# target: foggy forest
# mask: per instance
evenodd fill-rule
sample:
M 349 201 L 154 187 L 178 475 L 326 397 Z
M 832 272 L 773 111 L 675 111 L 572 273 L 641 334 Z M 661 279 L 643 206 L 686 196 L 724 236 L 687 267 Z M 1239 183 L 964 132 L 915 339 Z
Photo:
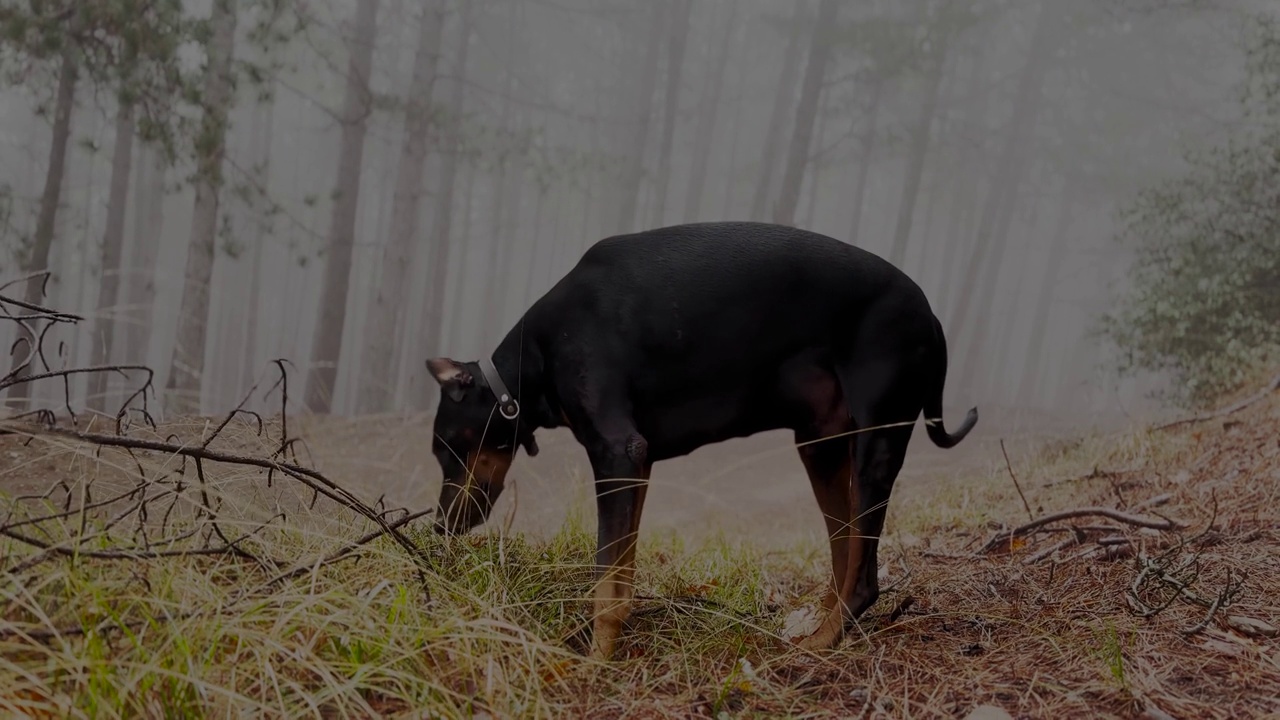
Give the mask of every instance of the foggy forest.
M 1280 2 L 1257 0 L 0 0 L 0 680 L 0 714 L 36 717 L 821 717 L 1275 717 L 1280 711 L 1277 502 L 1280 480 Z M 731 439 L 648 467 L 625 514 L 631 544 L 608 567 L 633 572 L 602 595 L 605 493 L 567 426 L 504 446 L 498 462 L 483 437 L 467 461 L 502 465 L 481 481 L 487 515 L 466 539 L 447 528 L 440 432 L 432 433 L 445 382 L 427 360 L 487 358 L 525 312 L 604 238 L 703 221 L 757 221 L 812 230 L 879 255 L 916 281 L 946 333 L 945 420 L 953 432 L 970 406 L 983 415 L 963 447 L 916 439 L 905 459 L 847 455 L 824 491 L 798 432 Z M 610 617 L 610 665 L 582 635 L 609 596 L 637 609 Z M 791 642 L 823 636 L 826 656 Z
M 155 368 L 166 411 L 211 411 L 233 404 L 274 358 L 287 358 L 306 374 L 306 410 L 344 414 L 426 410 L 435 399 L 422 363 L 427 356 L 478 357 L 600 237 L 682 222 L 744 218 L 797 225 L 867 248 L 903 268 L 925 289 L 951 340 L 953 402 L 1045 410 L 1078 416 L 1141 403 L 1161 376 L 1118 379 L 1095 327 L 1124 285 L 1132 249 L 1116 239 L 1123 212 L 1140 192 L 1188 171 L 1188 154 L 1224 142 L 1252 121 L 1239 89 L 1248 80 L 1251 13 L 1233 3 L 1094 0 L 1087 2 L 659 2 L 310 0 L 187 2 L 112 0 L 84 10 L 20 18 L 22 2 L 6 9 L 6 82 L 0 97 L 0 272 L 6 280 L 49 269 L 49 302 L 93 318 L 64 339 L 67 365 L 134 363 Z M 100 409 L 119 403 L 126 381 L 78 376 L 72 392 Z M 34 386 L 45 400 L 61 397 L 61 386 Z

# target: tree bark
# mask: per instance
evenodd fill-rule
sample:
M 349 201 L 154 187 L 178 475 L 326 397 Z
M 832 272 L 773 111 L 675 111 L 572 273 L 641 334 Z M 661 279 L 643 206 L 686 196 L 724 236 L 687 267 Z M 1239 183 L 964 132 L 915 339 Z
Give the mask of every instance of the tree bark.
M 700 218 L 702 201 L 714 138 L 714 132 L 733 36 L 737 28 L 739 3 L 732 3 L 720 47 L 717 52 L 715 66 L 707 81 L 707 88 L 703 95 L 703 103 L 695 132 L 694 159 L 684 212 L 684 222 L 693 222 Z
M 796 2 L 782 67 L 764 140 L 764 149 L 759 172 L 751 203 L 750 218 L 756 221 L 765 221 L 768 217 L 774 181 L 778 173 L 777 165 L 782 149 L 782 142 L 796 96 L 796 83 L 799 72 L 804 37 L 808 28 L 805 22 L 805 4 Z
M 130 263 L 130 278 L 124 288 L 129 315 L 124 334 L 123 352 L 118 352 L 113 361 L 144 364 L 148 362 L 156 292 L 155 275 L 157 258 L 164 221 L 166 162 L 156 149 L 143 145 L 139 147 L 134 195 L 134 215 Z
M 859 166 L 852 204 L 852 215 L 849 242 L 857 246 L 859 240 L 866 194 L 875 147 L 876 131 L 884 87 L 887 81 L 883 78 L 877 77 L 872 80 L 866 122 L 859 157 Z
M 670 181 L 672 153 L 679 101 L 680 87 L 693 0 L 671 0 L 670 19 L 671 36 L 668 45 L 667 72 L 663 112 L 664 116 L 654 198 L 653 224 L 657 226 L 665 225 L 667 195 Z
M 265 247 L 269 234 L 269 218 L 260 218 L 255 221 L 252 236 L 253 250 L 250 273 L 246 315 L 243 328 L 242 343 L 241 372 L 238 385 L 245 387 L 250 385 L 260 359 L 258 355 L 258 332 L 260 312 L 260 299 Z M 260 103 L 255 110 L 251 132 L 253 139 L 253 159 L 255 172 L 259 173 L 262 187 L 270 187 L 271 144 L 274 133 L 274 80 L 270 100 Z
M 232 98 L 232 67 L 237 16 L 237 0 L 215 0 L 210 21 L 211 35 L 207 48 L 208 62 L 204 81 L 203 114 L 197 146 L 195 195 L 190 242 L 184 277 L 184 286 L 179 316 L 179 325 L 166 388 L 166 407 L 175 414 L 199 412 L 209 308 L 209 288 L 213 270 L 223 163 L 226 151 L 227 118 Z
M 940 31 L 931 53 L 925 83 L 923 108 L 912 133 L 911 146 L 901 199 L 899 206 L 894 238 L 889 257 L 890 263 L 901 268 L 905 259 L 907 247 L 910 238 L 924 166 L 928 156 L 933 123 L 937 108 L 946 64 L 948 37 L 945 31 Z
M 305 385 L 305 405 L 310 412 L 325 414 L 331 412 L 344 330 L 351 260 L 359 199 L 362 164 L 369 116 L 372 111 L 371 69 L 377 23 L 378 0 L 358 0 L 347 44 L 349 55 L 344 95 L 339 159 L 326 253 L 325 270 L 321 292 L 319 318 L 310 353 L 311 362 Z
M 511 254 L 508 233 L 511 229 L 508 222 L 510 207 L 514 206 L 518 217 L 520 184 L 519 175 L 511 166 L 516 163 L 504 154 L 498 161 L 497 176 L 495 180 L 493 222 L 490 238 L 487 268 L 489 282 L 484 296 L 481 339 L 486 346 L 492 346 L 502 330 L 501 324 L 505 310 L 506 289 L 509 285 L 508 268 Z M 514 91 L 517 17 L 511 17 L 508 22 L 504 52 L 504 75 L 499 124 L 503 133 L 509 133 L 515 125 L 512 97 Z
M 97 306 L 98 314 L 95 324 L 97 330 L 92 337 L 92 354 L 91 365 L 102 366 L 110 362 L 116 325 L 118 293 L 123 251 L 124 229 L 132 166 L 135 125 L 135 107 L 132 102 L 122 101 L 117 109 L 109 194 L 102 248 L 101 271 Z M 105 413 L 107 407 L 108 373 L 100 372 L 89 375 L 88 406 Z
M 1058 284 L 1067 247 L 1067 234 L 1073 220 L 1077 191 L 1076 175 L 1072 172 L 1065 180 L 1057 224 L 1050 244 L 1048 260 L 1039 286 L 1040 290 L 1035 307 L 1027 352 L 1023 365 L 1023 371 L 1017 397 L 1034 407 L 1038 391 L 1044 387 L 1041 364 L 1046 349 L 1047 331 L 1055 293 Z
M 1041 104 L 1041 88 L 1060 33 L 1055 31 L 1055 17 L 1061 12 L 1060 3 L 1042 0 L 1036 25 L 1030 45 L 1031 57 L 1020 78 L 1013 111 L 1006 134 L 1007 140 L 1001 154 L 988 196 L 979 220 L 976 242 L 966 267 L 960 295 L 949 322 L 953 337 L 963 338 L 969 349 L 980 349 L 987 325 L 986 318 L 970 317 L 970 310 L 978 297 L 977 307 L 986 307 L 986 295 L 994 292 L 994 288 L 978 287 L 978 275 L 993 258 L 998 261 L 1004 239 L 993 237 L 1004 211 L 1006 197 L 1014 191 L 1026 167 L 1027 151 Z M 972 323 L 974 327 L 973 337 L 967 337 L 966 332 Z
M 461 121 L 452 126 L 442 158 L 439 187 L 434 206 L 433 223 L 426 261 L 426 271 L 430 279 L 428 284 L 423 329 L 420 345 L 422 358 L 433 357 L 442 354 L 448 272 L 452 242 L 453 213 L 456 195 L 454 189 L 456 185 L 461 151 Z M 462 117 L 465 99 L 466 75 L 473 21 L 474 3 L 464 3 L 460 23 L 459 42 L 449 89 L 448 107 L 456 119 Z M 413 397 L 429 397 L 425 387 Z M 423 377 L 420 372 L 414 377 Z
M 822 91 L 822 85 L 831 51 L 831 43 L 828 36 L 836 19 L 838 6 L 837 0 L 820 0 L 817 21 L 814 27 L 789 147 L 787 162 L 780 188 L 779 198 L 773 212 L 774 222 L 784 225 L 794 225 L 801 186 L 805 170 L 808 163 L 814 127 Z
M 66 42 L 60 60 L 48 164 L 41 197 L 33 242 L 23 264 L 24 274 L 47 271 L 64 180 L 78 72 L 75 43 Z M 26 376 L 37 369 L 32 366 L 37 361 L 32 353 L 37 338 L 22 330 L 17 339 L 27 341 L 15 347 L 13 370 L 19 370 L 14 379 Z M 9 388 L 9 399 L 17 410 L 26 408 L 31 389 L 29 382 L 19 382 Z M 45 283 L 38 280 L 29 280 L 24 288 L 24 301 L 29 304 L 40 304 L 45 301 L 42 295 Z M 29 356 L 30 361 L 24 369 L 18 367 Z
M 995 334 L 990 344 L 996 348 L 996 353 L 985 361 L 986 372 L 977 387 L 990 391 L 999 401 L 1012 405 L 1017 398 L 1010 395 L 1015 388 L 1013 382 L 1000 382 L 1001 378 L 1014 379 L 1009 369 L 1013 364 L 1009 355 L 1017 323 L 1018 309 L 1023 306 L 1022 297 L 1028 272 L 1027 259 L 1030 254 L 1029 249 L 1024 245 L 1005 248 L 1004 261 L 1016 268 L 1019 259 L 1022 265 L 1015 273 L 1013 290 L 1007 294 L 1008 304 L 1002 322 L 993 324 Z M 1038 226 L 1040 203 L 1037 197 L 1031 204 L 1030 217 L 1025 226 L 1028 236 L 1033 236 Z
M 411 253 L 421 240 L 418 236 L 426 160 L 431 122 L 430 106 L 432 91 L 438 75 L 438 60 L 444 20 L 437 2 L 425 3 L 406 103 L 396 183 L 392 203 L 389 238 L 383 252 L 379 279 L 363 332 L 364 358 L 357 398 L 357 409 L 361 414 L 389 410 L 396 377 L 392 372 L 399 354 L 397 336 L 405 331 Z
M 634 232 L 641 186 L 644 175 L 645 152 L 653 113 L 653 103 L 657 82 L 657 73 L 661 47 L 663 22 L 666 6 L 658 3 L 645 4 L 649 6 L 650 19 L 647 46 L 640 72 L 634 115 L 634 132 L 628 143 L 629 156 L 620 194 L 621 203 L 617 223 L 617 233 Z
M 967 143 L 962 136 L 954 142 L 959 148 L 955 160 L 954 179 L 950 184 L 950 217 L 946 225 L 949 234 L 945 241 L 947 245 L 944 255 L 941 284 L 937 299 L 938 316 L 943 317 L 942 308 L 949 307 L 953 288 L 957 277 L 957 258 L 967 252 L 972 234 L 974 212 L 973 207 L 973 181 L 976 153 L 971 142 Z M 951 122 L 962 124 L 980 125 L 984 121 L 986 109 L 980 90 L 985 64 L 985 51 L 981 47 L 968 65 L 967 77 L 964 83 L 956 83 L 955 101 L 961 104 L 959 119 Z

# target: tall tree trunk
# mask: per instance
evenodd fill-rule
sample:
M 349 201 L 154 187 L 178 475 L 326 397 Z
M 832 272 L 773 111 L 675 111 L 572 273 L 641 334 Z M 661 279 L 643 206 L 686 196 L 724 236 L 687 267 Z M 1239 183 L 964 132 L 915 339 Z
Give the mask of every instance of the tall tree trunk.
M 710 158 L 714 143 L 714 133 L 733 37 L 737 28 L 739 3 L 732 3 L 723 36 L 717 54 L 714 68 L 707 80 L 707 86 L 702 98 L 702 105 L 695 133 L 694 158 L 684 212 L 684 222 L 695 222 L 700 216 Z
M 476 249 L 476 243 L 472 242 L 472 230 L 476 180 L 479 170 L 475 163 L 469 163 L 465 169 L 466 180 L 463 198 L 462 221 L 458 240 L 462 248 L 463 256 L 460 264 L 462 276 L 466 277 L 472 262 L 473 253 Z M 448 342 L 442 342 L 442 347 L 455 347 L 462 343 L 470 342 L 470 338 L 464 338 L 459 329 L 463 327 L 474 327 L 473 323 L 467 322 L 471 318 L 460 317 L 457 308 L 464 308 L 465 283 L 460 283 L 453 291 L 454 320 L 448 334 Z
M 426 261 L 426 271 L 430 279 L 427 290 L 423 328 L 420 344 L 422 358 L 440 355 L 444 339 L 445 305 L 452 238 L 453 216 L 456 195 L 455 190 L 462 147 L 462 119 L 465 99 L 466 73 L 473 22 L 474 3 L 464 3 L 460 23 L 459 42 L 449 89 L 448 107 L 456 119 L 447 136 L 440 169 L 440 180 L 434 206 L 433 223 Z M 411 394 L 415 398 L 434 398 L 424 386 Z M 425 379 L 423 373 L 415 373 L 414 377 Z
M 148 363 L 152 321 L 156 294 L 156 263 L 164 221 L 166 162 L 160 151 L 146 145 L 134 145 L 139 148 L 136 160 L 137 169 L 134 193 L 134 214 L 129 279 L 124 288 L 129 315 L 124 334 L 124 351 L 117 353 L 115 361 L 142 364 Z
M 852 214 L 849 240 L 851 244 L 857 245 L 859 240 L 866 194 L 873 160 L 878 119 L 882 100 L 883 89 L 887 82 L 884 78 L 876 77 L 871 82 L 869 101 L 865 128 L 861 140 L 858 172 L 852 202 Z
M 779 173 L 777 166 L 783 145 L 784 134 L 795 100 L 797 79 L 799 72 L 804 38 L 808 29 L 805 19 L 805 3 L 796 3 L 791 22 L 791 27 L 764 141 L 764 151 L 751 203 L 750 216 L 752 220 L 763 221 L 768 218 L 774 182 Z
M 505 289 L 511 283 L 507 273 L 511 252 L 511 238 L 504 234 L 512 229 L 507 222 L 510 206 L 519 207 L 519 174 L 513 168 L 515 161 L 505 153 L 499 158 L 494 190 L 495 196 L 487 266 L 492 280 L 484 296 L 481 339 L 486 346 L 492 346 L 502 330 L 501 324 L 505 310 Z M 517 17 L 513 16 L 508 19 L 506 38 L 504 44 L 504 75 L 500 109 L 499 126 L 504 133 L 510 133 L 515 125 L 512 97 L 514 91 Z
M 815 221 L 817 201 L 821 179 L 822 168 L 819 155 L 823 146 L 826 131 L 827 117 L 820 114 L 817 120 L 815 130 L 815 147 L 816 151 L 811 159 L 812 171 L 809 175 L 808 192 L 806 196 L 806 203 L 804 227 L 812 228 Z
M 787 161 L 780 188 L 779 198 L 773 212 L 774 222 L 785 225 L 794 224 L 801 186 L 811 149 L 813 131 L 822 92 L 822 85 L 831 51 L 830 34 L 837 15 L 838 0 L 821 0 L 816 23 L 814 27 L 790 141 Z
M 41 197 L 33 242 L 22 264 L 24 273 L 29 274 L 48 270 L 50 252 L 52 247 L 66 168 L 68 148 L 78 72 L 75 43 L 67 42 L 64 46 L 60 61 L 48 164 Z M 38 339 L 23 331 L 17 338 L 25 341 L 15 349 L 13 371 L 17 371 L 14 380 L 42 371 L 35 366 L 34 344 Z M 9 388 L 9 398 L 17 409 L 25 408 L 32 388 L 30 382 L 19 382 Z M 24 288 L 24 302 L 33 305 L 42 304 L 45 282 L 30 279 Z
M 629 156 L 620 194 L 621 205 L 617 222 L 617 233 L 634 232 L 641 186 L 644 175 L 645 152 L 653 113 L 653 103 L 656 87 L 662 36 L 663 20 L 666 13 L 666 5 L 661 3 L 648 3 L 650 16 L 647 47 L 641 66 L 633 121 L 635 122 L 634 131 L 628 146 Z
M 939 316 L 952 317 L 951 313 L 941 313 L 941 307 L 949 307 L 959 267 L 957 259 L 969 252 L 970 242 L 973 237 L 975 210 L 975 191 L 973 179 L 976 173 L 977 153 L 972 142 L 965 142 L 962 129 L 961 136 L 953 142 L 959 147 L 951 188 L 952 200 L 951 217 L 946 227 L 950 229 L 943 268 L 942 286 L 938 296 Z M 985 124 L 987 108 L 981 88 L 984 78 L 986 52 L 985 46 L 980 46 L 968 65 L 967 79 L 963 84 L 955 83 L 957 99 L 961 108 L 959 119 L 951 122 L 976 126 Z M 960 288 L 960 292 L 967 292 L 968 288 Z
M 1047 331 L 1055 293 L 1059 280 L 1068 245 L 1067 236 L 1074 214 L 1077 192 L 1077 178 L 1072 172 L 1065 180 L 1057 224 L 1050 243 L 1048 259 L 1039 287 L 1039 292 L 1033 316 L 1029 341 L 1017 397 L 1033 407 L 1039 390 L 1044 388 L 1042 361 L 1046 348 Z
M 252 236 L 253 250 L 250 273 L 246 316 L 243 323 L 241 369 L 238 385 L 242 387 L 250 385 L 260 359 L 258 352 L 258 334 L 260 311 L 260 300 L 265 248 L 270 232 L 270 218 L 260 218 L 255 221 Z M 251 132 L 253 146 L 252 155 L 255 171 L 259 174 L 262 187 L 270 187 L 271 146 L 274 133 L 275 84 L 273 78 L 269 101 L 261 102 L 255 110 Z
M 1004 320 L 995 325 L 997 333 L 990 344 L 996 348 L 996 353 L 985 362 L 986 373 L 978 387 L 992 391 L 991 396 L 995 397 L 1002 403 L 1012 403 L 1011 391 L 1015 389 L 1010 368 L 1013 364 L 1009 355 L 1016 327 L 1027 275 L 1027 259 L 1030 255 L 1029 248 L 1024 245 L 1007 248 L 1005 260 L 1015 269 L 1013 290 L 1007 294 L 1008 302 L 1003 315 Z M 1027 235 L 1034 238 L 1038 223 L 1041 204 L 1038 198 L 1031 203 L 1029 220 L 1025 225 Z M 1010 382 L 1001 382 L 1001 378 L 1008 378 Z M 1021 259 L 1021 267 L 1017 268 L 1017 261 Z
M 347 41 L 349 56 L 344 95 L 339 160 L 329 232 L 326 243 L 326 261 L 321 293 L 319 318 L 310 353 L 311 362 L 306 379 L 305 405 L 311 412 L 324 414 L 331 411 L 344 330 L 351 261 L 360 190 L 362 163 L 369 116 L 372 111 L 372 90 L 370 81 L 377 20 L 378 0 L 358 0 Z
M 232 66 L 237 15 L 237 0 L 214 0 L 210 21 L 211 34 L 207 47 L 208 60 L 204 82 L 203 113 L 197 145 L 195 195 L 190 242 L 186 264 L 178 330 L 166 390 L 166 408 L 176 414 L 199 412 L 209 310 L 209 294 L 215 253 L 220 193 L 223 181 L 222 167 L 226 151 L 227 118 L 232 100 Z
M 894 238 L 889 257 L 889 263 L 902 268 L 911 232 L 923 171 L 928 155 L 933 123 L 938 103 L 946 63 L 948 39 L 946 31 L 941 29 L 930 54 L 924 90 L 924 103 L 919 117 L 913 129 L 908 164 L 899 206 Z
M 682 73 L 693 0 L 670 0 L 672 4 L 670 11 L 670 36 L 668 47 L 666 84 L 663 110 L 664 116 L 654 198 L 653 225 L 658 226 L 665 224 L 667 195 L 670 181 L 672 153 L 679 101 Z
M 989 193 L 979 220 L 976 242 L 966 267 L 960 295 L 950 320 L 950 335 L 962 339 L 966 346 L 966 356 L 973 359 L 983 346 L 989 318 L 979 317 L 969 311 L 974 307 L 983 308 L 988 305 L 987 296 L 996 289 L 978 286 L 978 276 L 989 263 L 999 261 L 1005 239 L 995 237 L 1009 194 L 1014 193 L 1027 165 L 1028 149 L 1041 104 L 1043 82 L 1057 45 L 1056 41 L 1062 34 L 1056 26 L 1055 18 L 1062 12 L 1061 3 L 1042 0 L 1036 25 L 1030 45 L 1031 57 L 1020 78 L 1011 119 L 1005 134 L 1007 139 L 998 162 Z M 962 378 L 972 372 L 972 362 L 966 360 L 962 369 Z
M 389 410 L 396 377 L 392 372 L 399 354 L 397 336 L 405 330 L 411 252 L 422 240 L 418 237 L 424 176 L 431 122 L 431 94 L 438 75 L 437 68 L 444 20 L 437 2 L 425 3 L 410 83 L 408 88 L 396 182 L 392 204 L 389 236 L 382 256 L 380 277 L 363 332 L 364 358 L 356 405 L 360 414 Z
M 92 354 L 91 365 L 102 366 L 110 363 L 116 323 L 118 292 L 124 241 L 124 229 L 132 166 L 135 125 L 135 105 L 122 99 L 117 109 L 108 204 L 102 247 L 101 271 L 97 309 L 96 331 L 92 337 Z M 105 412 L 107 407 L 107 372 L 98 372 L 89 375 L 88 405 L 93 408 Z

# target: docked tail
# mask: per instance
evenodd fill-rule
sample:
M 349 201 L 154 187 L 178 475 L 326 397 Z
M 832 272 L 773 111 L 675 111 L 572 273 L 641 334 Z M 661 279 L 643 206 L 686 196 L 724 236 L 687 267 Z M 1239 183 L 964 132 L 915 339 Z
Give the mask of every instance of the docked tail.
M 948 366 L 948 360 L 945 336 L 940 323 L 935 316 L 934 323 L 938 341 L 938 349 L 933 389 L 925 401 L 924 410 L 926 430 L 929 438 L 937 446 L 944 449 L 949 449 L 960 443 L 978 422 L 978 413 L 976 407 L 969 410 L 963 423 L 954 433 L 948 433 L 945 428 L 942 416 L 942 400 Z

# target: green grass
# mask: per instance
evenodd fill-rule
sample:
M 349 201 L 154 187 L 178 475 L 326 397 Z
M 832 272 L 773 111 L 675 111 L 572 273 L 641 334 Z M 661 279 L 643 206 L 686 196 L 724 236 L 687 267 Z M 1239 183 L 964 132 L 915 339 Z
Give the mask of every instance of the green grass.
M 631 679 L 626 672 L 606 672 L 577 653 L 591 589 L 594 536 L 580 515 L 549 540 L 535 545 L 518 536 L 482 535 L 443 541 L 423 527 L 409 533 L 428 553 L 432 564 L 423 587 L 405 553 L 389 541 L 379 541 L 356 561 L 339 562 L 285 583 L 267 595 L 240 598 L 241 589 L 263 577 L 249 561 L 222 557 L 131 562 L 51 561 L 29 575 L 0 577 L 7 632 L 0 644 L 0 704 L 4 711 L 95 717 L 185 716 L 248 712 L 287 717 L 317 713 L 369 715 L 413 707 L 432 717 L 467 717 L 479 708 L 498 716 L 552 715 L 574 697 L 568 686 L 578 683 L 626 685 Z M 718 687 L 720 706 L 742 681 L 739 659 L 767 641 L 781 626 L 785 608 L 766 609 L 762 559 L 750 549 L 722 541 L 689 550 L 675 536 L 643 545 L 638 555 L 637 608 L 619 654 L 668 658 L 667 681 Z M 12 562 L 29 551 L 8 540 L 0 548 Z
M 895 493 L 879 559 L 887 591 L 837 652 L 804 654 L 782 639 L 796 611 L 819 602 L 829 561 L 825 542 L 807 542 L 779 551 L 721 536 L 693 546 L 677 533 L 643 536 L 637 559 L 637 603 L 612 662 L 595 663 L 581 654 L 592 586 L 594 514 L 583 497 L 555 535 L 536 541 L 495 531 L 444 540 L 420 524 L 406 531 L 428 558 L 424 586 L 414 560 L 389 538 L 376 541 L 351 558 L 310 570 L 266 590 L 257 589 L 272 574 L 243 557 L 222 556 L 133 561 L 54 557 L 18 573 L 7 572 L 37 551 L 0 537 L 0 716 L 49 717 L 818 717 L 844 715 L 956 717 L 985 702 L 1034 717 L 1129 717 L 1148 704 L 1185 717 L 1252 717 L 1280 711 L 1276 641 L 1239 641 L 1215 626 L 1194 639 L 1181 634 L 1204 610 L 1180 605 L 1148 621 L 1134 618 L 1122 602 L 1135 571 L 1129 562 L 1065 562 L 1023 566 L 1020 557 L 965 555 L 996 528 L 1025 520 L 1025 512 L 1003 466 L 927 494 Z M 1035 513 L 1086 504 L 1134 503 L 1163 492 L 1176 496 L 1163 510 L 1202 526 L 1210 519 L 1209 492 L 1221 498 L 1221 542 L 1208 550 L 1206 584 L 1228 567 L 1250 575 L 1249 592 L 1235 611 L 1273 622 L 1277 573 L 1267 569 L 1280 540 L 1273 532 L 1280 467 L 1272 429 L 1250 415 L 1241 429 L 1201 428 L 1179 433 L 1134 432 L 1077 439 L 1010 457 Z M 368 531 L 368 524 L 330 509 L 290 510 L 289 521 L 261 533 L 248 548 L 292 563 L 323 555 Z M 226 527 L 261 516 L 251 501 L 227 494 Z M 49 527 L 64 538 L 81 531 L 79 517 Z M 909 594 L 917 603 L 893 623 L 890 614 Z M 228 493 L 243 477 L 213 479 Z M 1244 468 L 1246 484 L 1232 483 L 1230 468 Z

